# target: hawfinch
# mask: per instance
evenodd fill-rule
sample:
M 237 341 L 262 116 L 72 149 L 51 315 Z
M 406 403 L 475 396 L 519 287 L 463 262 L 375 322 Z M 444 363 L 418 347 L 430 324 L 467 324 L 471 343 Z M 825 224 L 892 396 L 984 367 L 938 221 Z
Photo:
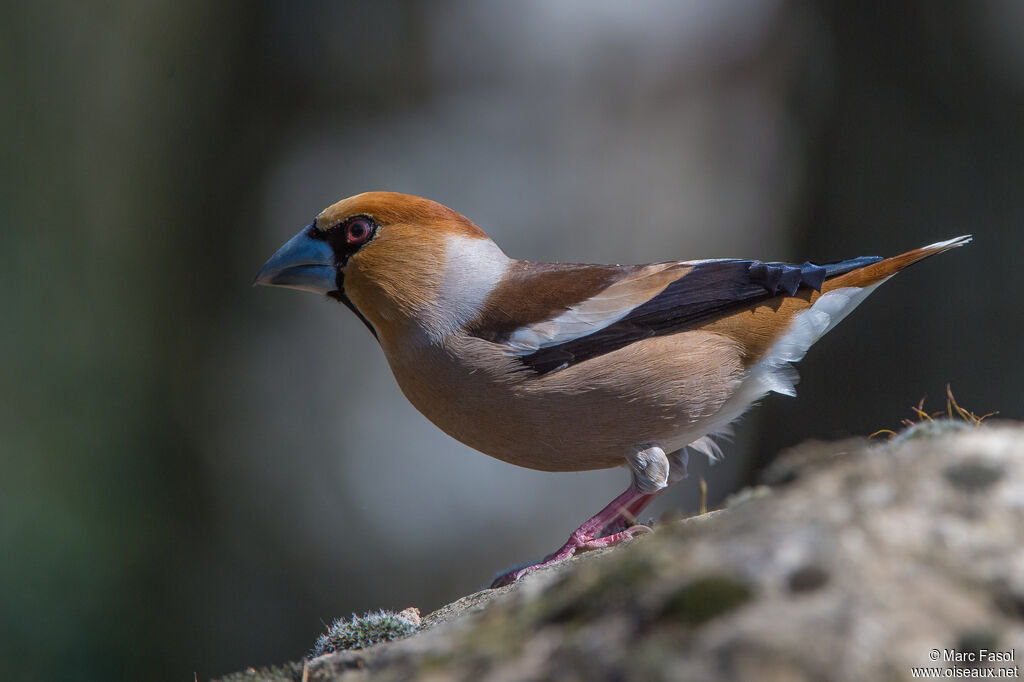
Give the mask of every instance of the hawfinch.
M 637 533 L 636 517 L 663 489 L 686 475 L 688 448 L 716 460 L 721 452 L 711 437 L 728 432 L 729 425 L 769 391 L 793 397 L 797 375 L 791 364 L 802 359 L 808 348 L 887 279 L 913 262 L 970 242 L 970 235 L 943 241 L 891 258 L 864 257 L 826 264 L 792 264 L 739 259 L 676 261 L 642 265 L 536 263 L 509 258 L 480 228 L 462 215 L 430 200 L 398 193 L 372 192 L 350 197 L 325 209 L 266 262 L 254 283 L 316 292 L 347 305 L 376 337 L 406 398 L 435 425 L 464 444 L 509 463 L 545 471 L 574 471 L 626 466 L 633 476 L 629 489 L 571 534 L 566 544 L 542 562 L 499 576 L 494 585 L 507 584 L 539 567 L 585 550 L 613 545 Z

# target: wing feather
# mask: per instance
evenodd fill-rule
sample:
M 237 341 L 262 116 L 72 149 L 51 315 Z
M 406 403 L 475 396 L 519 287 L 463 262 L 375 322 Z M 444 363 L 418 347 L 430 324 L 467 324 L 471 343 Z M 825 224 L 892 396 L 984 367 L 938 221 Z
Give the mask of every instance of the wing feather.
M 632 270 L 593 296 L 570 307 L 553 318 L 522 327 L 510 334 L 506 343 L 519 354 L 528 355 L 542 349 L 555 347 L 590 335 L 597 331 L 608 328 L 628 316 L 640 306 L 654 299 L 670 285 L 692 268 L 677 263 L 664 263 L 646 266 L 637 270 Z
M 618 349 L 645 338 L 684 331 L 708 320 L 780 296 L 796 296 L 801 288 L 820 291 L 825 280 L 881 260 L 877 258 L 861 258 L 827 265 L 771 263 L 747 260 L 719 260 L 660 264 L 624 277 L 590 299 L 583 301 L 554 318 L 518 329 L 509 336 L 509 345 L 525 365 L 539 374 L 545 374 Z

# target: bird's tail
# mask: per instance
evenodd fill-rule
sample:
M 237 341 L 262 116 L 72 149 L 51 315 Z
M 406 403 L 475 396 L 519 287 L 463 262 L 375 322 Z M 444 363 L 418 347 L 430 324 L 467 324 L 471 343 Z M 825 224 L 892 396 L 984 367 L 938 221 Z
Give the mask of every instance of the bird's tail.
M 965 235 L 909 251 L 900 255 L 884 259 L 838 276 L 826 280 L 821 288 L 823 292 L 843 287 L 865 287 L 878 284 L 912 264 L 936 254 L 965 245 L 972 240 L 972 235 Z

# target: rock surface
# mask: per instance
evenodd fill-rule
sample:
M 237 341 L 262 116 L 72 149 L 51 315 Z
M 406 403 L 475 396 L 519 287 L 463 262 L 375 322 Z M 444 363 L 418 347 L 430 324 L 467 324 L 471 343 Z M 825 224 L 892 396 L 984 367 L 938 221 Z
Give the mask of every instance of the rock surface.
M 515 586 L 472 594 L 424 618 L 421 630 L 407 639 L 269 670 L 232 674 L 226 680 L 436 680 L 911 680 L 913 667 L 949 668 L 946 678 L 987 675 L 1020 677 L 1020 657 L 1024 656 L 1024 427 L 1009 424 L 975 427 L 938 421 L 914 428 L 889 443 L 857 441 L 806 444 L 783 455 L 766 475 L 769 485 L 738 496 L 725 510 L 662 527 L 614 550 L 590 553 L 528 577 Z M 993 660 L 997 653 L 1014 660 Z

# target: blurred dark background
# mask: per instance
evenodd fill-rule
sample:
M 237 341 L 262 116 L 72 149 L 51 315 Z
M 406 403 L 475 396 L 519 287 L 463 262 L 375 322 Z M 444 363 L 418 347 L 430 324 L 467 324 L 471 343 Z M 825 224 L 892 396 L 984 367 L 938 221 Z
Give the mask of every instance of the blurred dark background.
M 809 438 L 836 438 L 895 427 L 924 394 L 938 410 L 947 381 L 965 407 L 1019 418 L 1024 173 L 1024 4 L 1010 0 L 811 3 L 776 0 L 593 2 L 587 0 L 306 2 L 97 1 L 6 3 L 0 11 L 2 295 L 4 321 L 0 331 L 0 678 L 24 680 L 194 679 L 302 656 L 331 618 L 377 608 L 430 610 L 485 584 L 495 570 L 554 549 L 573 527 L 626 487 L 625 471 L 562 475 L 525 471 L 472 452 L 444 436 L 404 402 L 371 335 L 344 307 L 303 294 L 248 286 L 264 259 L 328 203 L 363 190 L 388 189 L 430 196 L 473 218 L 512 256 L 541 260 L 636 262 L 707 257 L 819 260 L 898 252 L 971 231 L 975 244 L 917 266 L 883 287 L 805 358 L 797 400 L 773 396 L 747 417 L 721 465 L 702 463 L 653 510 L 695 510 L 698 475 L 707 478 L 714 501 L 746 482 L 779 450 Z

